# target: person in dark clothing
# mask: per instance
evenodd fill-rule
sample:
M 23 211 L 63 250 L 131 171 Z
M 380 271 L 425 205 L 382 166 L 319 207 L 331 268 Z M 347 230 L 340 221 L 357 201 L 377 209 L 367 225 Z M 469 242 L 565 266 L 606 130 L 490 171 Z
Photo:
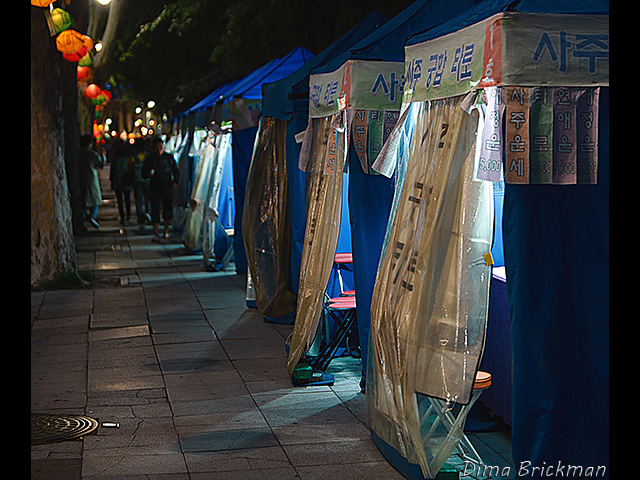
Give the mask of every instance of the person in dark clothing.
M 152 141 L 151 153 L 145 157 L 142 169 L 142 176 L 149 179 L 149 189 L 151 210 L 152 224 L 155 236 L 154 240 L 160 240 L 159 226 L 161 212 L 164 225 L 163 238 L 169 238 L 169 228 L 172 220 L 174 192 L 178 186 L 179 176 L 179 168 L 172 155 L 164 152 L 164 142 L 161 137 L 157 137 Z
M 121 140 L 115 143 L 113 147 L 113 154 L 111 160 L 110 174 L 111 188 L 116 194 L 117 205 L 120 217 L 120 224 L 125 226 L 130 216 L 131 208 L 131 197 L 132 185 L 128 182 L 128 178 L 125 174 L 129 161 L 130 149 L 129 145 L 125 141 Z
M 129 160 L 129 164 L 127 168 L 128 173 L 132 176 L 135 201 L 138 225 L 139 230 L 143 230 L 147 220 L 151 223 L 149 192 L 149 179 L 142 177 L 142 169 L 146 155 L 146 152 L 141 140 L 137 139 L 134 144 Z

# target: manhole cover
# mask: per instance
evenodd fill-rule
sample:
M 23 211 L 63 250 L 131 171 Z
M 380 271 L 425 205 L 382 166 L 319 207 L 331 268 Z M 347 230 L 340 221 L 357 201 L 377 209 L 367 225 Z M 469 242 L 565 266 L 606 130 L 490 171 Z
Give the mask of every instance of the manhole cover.
M 98 421 L 89 417 L 81 415 L 38 414 L 31 414 L 31 445 L 38 445 L 58 442 L 76 439 L 93 431 L 98 427 Z

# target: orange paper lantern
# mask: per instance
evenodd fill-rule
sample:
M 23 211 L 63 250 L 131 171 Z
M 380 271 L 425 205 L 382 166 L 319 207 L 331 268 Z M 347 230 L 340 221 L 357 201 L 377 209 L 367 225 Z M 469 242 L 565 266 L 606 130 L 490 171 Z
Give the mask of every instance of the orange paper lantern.
M 77 52 L 82 48 L 86 48 L 85 43 L 84 36 L 78 32 L 72 29 L 68 29 L 63 31 L 57 36 L 56 41 L 56 48 L 64 54 L 73 54 Z
M 55 0 L 31 0 L 31 5 L 41 7 L 47 7 L 51 4 L 54 3 Z
M 101 90 L 99 86 L 95 84 L 90 84 L 85 88 L 84 93 L 86 97 L 92 99 L 97 97 L 101 94 Z

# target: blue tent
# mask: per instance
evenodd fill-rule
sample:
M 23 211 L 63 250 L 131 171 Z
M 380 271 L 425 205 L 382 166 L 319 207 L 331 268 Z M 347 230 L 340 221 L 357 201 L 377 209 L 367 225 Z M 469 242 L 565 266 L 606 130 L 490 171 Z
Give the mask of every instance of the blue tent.
M 240 82 L 228 93 L 224 94 L 224 102 L 228 101 L 235 97 L 250 99 L 263 99 L 262 86 L 263 84 L 275 82 L 297 71 L 315 56 L 304 47 L 297 47 L 282 58 L 275 59 L 254 73 L 251 77 L 247 77 Z
M 363 368 L 363 389 L 365 385 L 370 317 L 371 299 L 381 250 L 394 191 L 394 180 L 383 176 L 366 174 L 357 159 L 353 140 L 349 147 L 349 187 L 344 189 L 348 194 L 351 234 L 351 247 L 353 255 L 353 271 L 357 302 L 357 317 Z M 448 20 L 472 7 L 479 0 L 470 0 L 455 2 L 427 0 L 418 0 L 339 56 L 328 62 L 313 69 L 310 73 L 315 74 L 335 71 L 348 61 L 354 59 L 363 60 L 404 62 L 404 42 L 407 36 Z
M 303 47 L 297 47 L 283 57 L 274 59 L 241 78 L 220 86 L 201 100 L 177 115 L 175 118 L 193 118 L 192 127 L 204 127 L 207 122 L 215 119 L 218 123 L 231 120 L 243 120 L 242 127 L 234 123 L 233 138 L 233 174 L 224 174 L 222 191 L 234 198 L 233 222 L 225 227 L 234 226 L 234 243 L 239 246 L 243 245 L 241 221 L 244 203 L 244 194 L 255 134 L 257 127 L 238 117 L 233 118 L 234 114 L 231 109 L 233 100 L 246 99 L 254 101 L 247 108 L 260 111 L 260 100 L 262 96 L 262 83 L 272 82 L 287 76 L 298 69 L 313 57 L 313 54 Z M 237 273 L 246 273 L 246 256 L 243 248 L 235 248 L 235 264 Z M 205 119 L 207 111 L 212 112 Z M 231 185 L 233 194 L 229 193 Z
M 223 91 L 216 101 L 221 110 L 217 116 L 220 120 L 230 120 L 231 102 L 235 99 L 262 100 L 262 84 L 269 82 L 273 82 L 288 76 L 313 58 L 313 54 L 303 47 L 297 47 L 282 58 L 274 59 Z M 257 126 L 251 124 L 248 128 L 238 129 L 234 124 L 233 137 L 233 182 L 235 194 L 235 225 L 234 242 L 237 247 L 235 251 L 235 264 L 237 273 L 246 273 L 247 269 L 246 255 L 243 247 L 242 222 L 242 217 L 244 206 L 244 194 Z M 255 102 L 250 107 L 260 110 L 260 105 Z
M 298 160 L 300 152 L 300 145 L 295 139 L 295 135 L 305 130 L 307 126 L 308 112 L 309 77 L 311 70 L 332 60 L 353 46 L 387 21 L 386 17 L 378 11 L 373 11 L 351 29 L 331 44 L 315 57 L 295 72 L 279 81 L 263 84 L 263 96 L 262 115 L 288 121 L 286 140 L 286 152 L 288 183 L 291 208 L 291 235 L 292 239 L 291 258 L 291 284 L 296 293 L 299 280 L 306 220 L 305 201 L 305 192 L 306 174 L 298 168 Z M 347 236 L 341 234 L 342 243 Z
M 209 108 L 213 107 L 218 100 L 227 92 L 234 88 L 236 84 L 240 82 L 242 79 L 237 79 L 215 89 L 215 90 L 202 99 L 186 109 L 174 116 L 174 119 L 178 119 L 195 114 L 199 112 L 203 112 Z
M 308 111 L 309 72 L 313 68 L 333 58 L 366 36 L 386 20 L 382 14 L 376 11 L 369 14 L 354 27 L 297 70 L 279 81 L 262 84 L 262 116 L 287 122 L 285 145 L 278 146 L 286 151 L 287 184 L 291 209 L 281 213 L 286 219 L 284 228 L 291 230 L 291 253 L 287 254 L 290 262 L 289 273 L 290 281 L 287 282 L 291 291 L 297 291 L 306 218 L 304 207 L 305 201 L 305 173 L 298 169 L 298 159 L 301 145 L 295 140 L 295 135 L 305 130 L 307 125 Z M 270 321 L 291 323 L 295 315 L 295 304 L 292 311 L 277 318 L 269 317 Z M 257 189 L 269 187 L 256 184 Z M 275 234 L 286 236 L 283 231 Z M 260 182 L 259 178 L 254 182 Z
M 522 185 L 507 183 L 505 187 L 502 230 L 511 326 L 511 342 L 513 369 L 512 414 L 513 459 L 523 478 L 539 477 L 541 467 L 561 477 L 570 464 L 583 472 L 574 478 L 583 478 L 605 469 L 608 479 L 609 463 L 608 380 L 609 268 L 607 257 L 609 250 L 608 226 L 609 220 L 609 87 L 600 87 L 598 160 L 598 181 L 596 185 L 555 186 L 538 184 Z M 609 1 L 574 1 L 524 0 L 515 2 L 488 0 L 456 18 L 409 38 L 405 44 L 413 45 L 451 33 L 506 10 L 519 12 L 567 14 L 609 14 Z M 422 479 L 420 469 L 378 439 L 377 443 L 391 461 L 407 478 Z M 605 45 L 608 59 L 608 37 L 600 35 Z

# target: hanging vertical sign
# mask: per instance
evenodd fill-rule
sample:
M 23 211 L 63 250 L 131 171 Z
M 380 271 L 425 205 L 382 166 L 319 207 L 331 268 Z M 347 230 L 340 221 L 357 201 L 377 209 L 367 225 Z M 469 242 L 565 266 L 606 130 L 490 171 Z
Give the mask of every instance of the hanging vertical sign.
M 523 87 L 505 87 L 506 105 L 505 128 L 506 158 L 506 181 L 509 183 L 529 183 L 529 88 Z
M 367 152 L 368 158 L 372 163 L 376 159 L 383 146 L 384 111 L 380 110 L 368 110 L 369 117 L 368 120 L 368 145 Z M 369 170 L 370 165 L 368 167 Z
M 362 168 L 365 173 L 369 173 L 369 167 L 367 159 L 368 141 L 368 111 L 363 109 L 359 109 L 354 111 L 352 124 L 353 128 L 353 140 L 355 149 Z
M 500 181 L 502 176 L 502 120 L 504 113 L 504 108 L 503 89 L 496 87 L 488 87 L 483 90 L 482 100 L 486 105 L 486 111 L 484 127 L 480 150 L 480 158 L 478 166 L 477 178 L 495 182 Z
M 544 184 L 548 184 L 552 183 L 553 154 L 553 104 L 552 100 L 553 89 L 549 87 L 536 87 L 530 89 L 530 155 L 530 183 Z
M 553 90 L 553 107 L 554 111 L 553 140 L 554 151 L 553 184 L 573 184 L 577 183 L 577 127 L 576 120 L 577 108 L 575 97 L 577 92 L 568 87 L 555 87 Z
M 599 88 L 587 88 L 579 91 L 577 101 L 577 139 L 578 143 L 577 158 L 577 180 L 578 184 L 597 184 L 598 155 L 598 147 L 597 143 L 598 135 L 598 122 Z

